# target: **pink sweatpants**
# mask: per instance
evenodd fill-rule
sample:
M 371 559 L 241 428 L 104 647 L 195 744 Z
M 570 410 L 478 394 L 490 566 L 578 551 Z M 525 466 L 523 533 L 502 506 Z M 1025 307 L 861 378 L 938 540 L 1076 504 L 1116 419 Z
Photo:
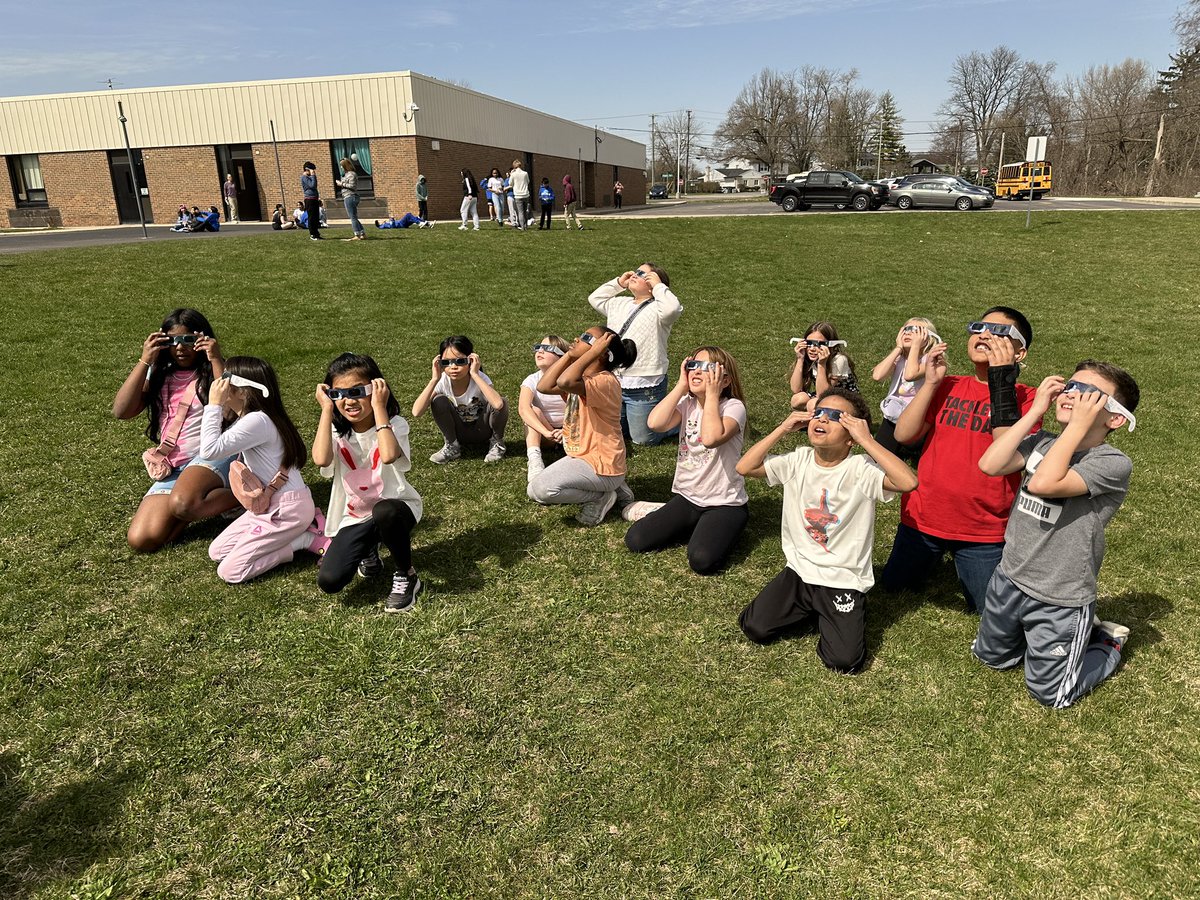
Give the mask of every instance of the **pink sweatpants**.
M 275 495 L 267 512 L 262 514 L 244 513 L 231 524 L 214 540 L 209 549 L 210 558 L 219 563 L 218 576 L 230 585 L 245 582 L 293 558 L 292 542 L 312 524 L 315 514 L 315 505 L 308 487 L 301 491 L 289 491 Z

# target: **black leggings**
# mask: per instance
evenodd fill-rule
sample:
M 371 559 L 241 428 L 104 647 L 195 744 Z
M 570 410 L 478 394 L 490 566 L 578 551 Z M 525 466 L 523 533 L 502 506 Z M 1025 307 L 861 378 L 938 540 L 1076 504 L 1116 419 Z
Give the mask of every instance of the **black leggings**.
M 551 228 L 551 223 L 553 207 L 553 203 L 545 203 L 544 201 L 541 205 L 541 215 L 539 225 L 539 229 L 543 228 L 547 229 Z
M 748 520 L 748 505 L 708 507 L 697 506 L 678 494 L 674 494 L 663 507 L 634 523 L 626 533 L 625 542 L 628 549 L 634 552 L 648 552 L 686 541 L 688 561 L 693 571 L 702 575 L 713 574 L 723 566 Z
M 359 563 L 375 551 L 381 541 L 391 553 L 397 570 L 406 574 L 411 566 L 411 533 L 416 524 L 415 516 L 404 501 L 384 499 L 373 507 L 371 518 L 362 523 L 342 526 L 333 538 L 321 562 L 318 574 L 318 585 L 324 593 L 337 593 L 347 586 L 353 578 Z

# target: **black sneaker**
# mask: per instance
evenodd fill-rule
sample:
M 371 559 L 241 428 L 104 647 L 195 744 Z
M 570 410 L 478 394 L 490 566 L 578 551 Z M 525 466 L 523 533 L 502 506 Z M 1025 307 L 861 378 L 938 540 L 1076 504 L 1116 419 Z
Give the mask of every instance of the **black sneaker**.
M 393 583 L 391 592 L 385 600 L 384 609 L 385 613 L 395 613 L 409 610 L 423 591 L 424 586 L 418 575 L 414 572 L 410 575 L 396 571 L 393 577 Z
M 378 552 L 378 548 L 375 548 L 368 556 L 361 560 L 358 566 L 358 574 L 364 578 L 372 578 L 381 574 L 383 570 L 383 565 Z

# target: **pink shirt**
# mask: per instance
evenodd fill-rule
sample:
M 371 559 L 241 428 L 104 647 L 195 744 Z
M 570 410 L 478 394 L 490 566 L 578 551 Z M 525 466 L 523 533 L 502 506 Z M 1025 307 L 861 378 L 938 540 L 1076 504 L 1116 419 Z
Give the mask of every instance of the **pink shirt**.
M 682 399 L 677 407 L 683 419 L 680 429 L 677 462 L 672 491 L 698 506 L 707 507 L 744 505 L 748 502 L 744 479 L 735 469 L 741 455 L 747 413 L 743 402 L 732 397 L 721 400 L 719 410 L 721 418 L 731 418 L 739 423 L 738 433 L 716 448 L 705 447 L 700 440 L 700 435 L 703 407 L 689 394 Z
M 168 464 L 176 468 L 182 466 L 198 455 L 199 448 L 203 403 L 198 395 L 194 395 L 189 405 L 176 447 L 167 457 Z M 161 386 L 159 400 L 160 415 L 159 420 L 159 437 L 160 441 L 170 428 L 179 405 L 189 386 L 198 379 L 198 373 L 193 370 L 178 370 L 169 375 Z

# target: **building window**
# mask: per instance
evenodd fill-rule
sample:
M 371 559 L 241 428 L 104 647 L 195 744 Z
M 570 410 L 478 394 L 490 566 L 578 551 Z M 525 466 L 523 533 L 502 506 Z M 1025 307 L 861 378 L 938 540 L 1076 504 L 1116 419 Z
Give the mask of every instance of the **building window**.
M 10 180 L 13 186 L 15 202 L 18 207 L 47 206 L 48 200 L 42 177 L 38 156 L 34 154 L 7 157 Z
M 335 179 L 340 179 L 342 174 L 340 163 L 341 159 L 350 159 L 354 166 L 358 178 L 356 191 L 360 197 L 374 197 L 372 165 L 368 139 L 330 140 L 331 155 Z M 337 196 L 342 195 L 339 188 Z

